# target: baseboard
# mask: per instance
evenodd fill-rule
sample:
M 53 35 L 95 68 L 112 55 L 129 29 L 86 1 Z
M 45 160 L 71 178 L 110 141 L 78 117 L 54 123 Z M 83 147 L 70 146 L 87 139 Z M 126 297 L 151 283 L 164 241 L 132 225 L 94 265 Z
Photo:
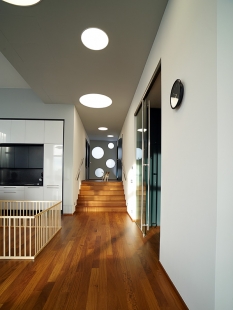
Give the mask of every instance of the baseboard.
M 181 296 L 177 289 L 168 275 L 166 271 L 162 265 L 160 261 L 158 263 L 161 270 L 164 274 L 168 280 L 175 291 L 180 301 L 184 307 L 184 309 L 187 309 L 188 310 L 188 308 Z
M 136 220 L 132 219 L 132 218 L 128 212 L 127 210 L 127 213 L 130 218 L 132 222 L 136 222 Z

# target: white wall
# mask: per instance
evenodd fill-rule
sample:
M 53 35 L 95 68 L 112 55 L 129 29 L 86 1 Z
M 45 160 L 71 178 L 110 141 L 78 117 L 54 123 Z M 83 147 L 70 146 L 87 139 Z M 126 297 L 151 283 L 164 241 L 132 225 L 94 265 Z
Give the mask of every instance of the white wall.
M 73 147 L 73 189 L 74 187 L 73 196 L 73 207 L 72 214 L 75 210 L 75 208 L 81 184 L 81 181 L 85 179 L 85 162 L 86 148 L 85 150 L 86 144 L 86 138 L 89 142 L 89 138 L 87 136 L 83 126 L 82 122 L 76 109 L 75 107 L 74 112 L 74 126 Z M 77 179 L 76 181 L 77 174 L 80 169 L 80 173 L 78 181 Z
M 74 196 L 76 192 L 74 185 L 74 171 L 73 166 L 77 164 L 73 149 L 74 145 L 74 132 L 77 137 L 77 129 L 81 137 L 85 134 L 85 131 L 80 120 L 77 115 L 77 111 L 73 105 L 54 105 L 45 104 L 36 96 L 32 90 L 28 89 L 0 89 L 0 118 L 15 118 L 54 119 L 65 119 L 64 138 L 64 173 L 63 206 L 64 213 L 73 213 L 74 209 Z M 83 148 L 85 148 L 85 144 L 82 144 L 78 151 L 83 154 Z M 73 117 L 77 117 L 77 121 L 75 122 Z M 76 130 L 73 129 L 75 125 Z
M 233 216 L 233 112 L 232 95 L 233 73 L 233 38 L 232 34 L 233 24 L 233 2 L 226 0 L 218 0 L 218 30 L 217 53 L 218 86 L 217 90 L 218 100 L 218 196 L 217 213 L 218 217 L 217 224 L 217 245 L 216 268 L 216 310 L 222 309 L 227 310 L 233 309 L 233 226 L 232 222 Z
M 191 0 L 187 1 L 177 0 L 169 0 L 162 22 L 134 97 L 122 130 L 124 137 L 124 162 L 127 173 L 132 173 L 132 168 L 135 164 L 134 123 L 134 113 L 157 65 L 161 58 L 162 86 L 162 175 L 161 198 L 161 230 L 160 261 L 183 298 L 190 310 L 215 310 L 215 264 L 216 242 L 217 190 L 217 78 L 216 54 L 217 38 L 217 9 L 216 2 L 211 0 Z M 183 80 L 185 91 L 182 107 L 178 110 L 171 110 L 169 103 L 169 98 L 172 85 L 177 78 Z M 127 201 L 132 195 L 129 190 L 129 178 L 125 183 Z M 135 208 L 136 203 L 129 208 Z M 133 194 L 135 196 L 135 184 Z

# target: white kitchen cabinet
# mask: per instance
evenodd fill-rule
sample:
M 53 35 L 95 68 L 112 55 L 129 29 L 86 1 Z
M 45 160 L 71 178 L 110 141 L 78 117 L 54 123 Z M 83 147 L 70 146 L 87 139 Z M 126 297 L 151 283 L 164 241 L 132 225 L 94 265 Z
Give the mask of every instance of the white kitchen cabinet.
M 0 143 L 10 143 L 11 127 L 11 120 L 0 120 Z
M 61 200 L 62 198 L 62 173 L 63 151 L 63 146 L 60 144 L 45 144 L 44 147 L 44 200 Z
M 11 123 L 11 134 L 10 143 L 25 143 L 25 129 L 26 131 L 25 125 L 26 121 L 24 120 L 12 120 Z
M 44 201 L 61 201 L 62 199 L 62 187 L 58 185 L 47 185 L 45 186 L 44 187 Z
M 26 120 L 26 124 L 25 143 L 43 144 L 44 142 L 44 121 L 42 120 Z
M 61 186 L 62 184 L 62 170 L 63 146 L 58 144 L 44 144 L 44 185 L 57 185 Z
M 43 196 L 43 187 L 37 186 L 25 186 L 24 189 L 24 198 L 25 200 L 34 201 L 42 201 L 44 200 Z
M 0 186 L 0 199 L 3 200 L 14 200 L 23 201 L 24 199 L 24 186 Z
M 44 143 L 61 144 L 63 144 L 63 121 L 45 121 L 44 138 Z

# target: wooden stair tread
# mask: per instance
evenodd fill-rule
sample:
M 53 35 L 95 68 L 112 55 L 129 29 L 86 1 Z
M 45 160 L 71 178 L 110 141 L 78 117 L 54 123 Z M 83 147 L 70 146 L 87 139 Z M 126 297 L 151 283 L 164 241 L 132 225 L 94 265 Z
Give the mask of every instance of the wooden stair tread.
M 83 185 L 82 188 L 82 190 L 101 190 L 112 191 L 116 191 L 123 190 L 123 187 L 121 186 L 112 186 L 100 185 L 96 186 L 92 185 Z
M 125 206 L 125 201 L 91 201 L 81 200 L 83 201 L 78 200 L 77 205 L 85 205 L 102 206 L 110 206 L 114 205 L 117 206 L 117 205 L 121 206 Z
M 118 207 L 120 206 L 115 207 L 113 206 L 108 208 L 104 207 L 99 207 L 87 206 L 89 207 L 85 206 L 81 206 L 76 208 L 76 212 L 127 212 L 127 208 L 125 207 Z
M 82 190 L 81 188 L 79 196 L 80 195 L 84 196 L 97 195 L 102 195 L 106 196 L 117 195 L 124 195 L 124 191 L 123 190 L 119 191 L 109 191 L 99 190 L 101 191 L 93 190 Z
M 99 182 L 91 181 L 84 181 L 83 180 L 82 185 L 86 185 L 101 186 L 103 185 L 108 186 L 123 186 L 123 182 L 118 182 L 110 181 L 106 182 L 104 181 Z
M 79 200 L 93 200 L 110 201 L 125 201 L 125 199 L 123 195 L 96 195 L 98 196 L 94 195 L 79 195 Z

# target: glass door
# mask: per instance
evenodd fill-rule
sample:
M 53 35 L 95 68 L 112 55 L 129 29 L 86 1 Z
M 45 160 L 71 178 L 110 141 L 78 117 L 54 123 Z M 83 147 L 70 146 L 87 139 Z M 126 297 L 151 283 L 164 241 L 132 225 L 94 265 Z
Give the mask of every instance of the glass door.
M 150 126 L 149 122 L 150 118 L 150 105 L 148 101 L 143 101 L 136 115 L 136 175 L 137 173 L 136 184 L 136 221 L 137 225 L 139 226 L 144 235 L 146 235 L 146 231 L 149 229 L 150 217 L 150 206 L 149 202 L 150 188 L 149 184 L 150 166 L 150 130 Z
M 121 137 L 118 141 L 117 152 L 117 179 L 118 181 L 122 181 L 122 139 Z

